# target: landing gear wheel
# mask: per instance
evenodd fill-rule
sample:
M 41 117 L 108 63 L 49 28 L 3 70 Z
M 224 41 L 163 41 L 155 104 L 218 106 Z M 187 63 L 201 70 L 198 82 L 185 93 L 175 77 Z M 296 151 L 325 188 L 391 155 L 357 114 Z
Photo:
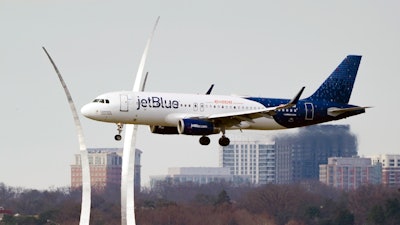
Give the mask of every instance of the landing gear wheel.
M 116 136 L 115 134 L 115 139 L 116 141 L 120 141 L 122 138 L 122 136 L 118 134 Z
M 121 134 L 123 129 L 123 125 L 125 125 L 121 123 L 117 123 L 117 128 L 118 134 L 114 137 L 116 141 L 120 141 L 122 139 Z
M 231 143 L 230 142 L 229 138 L 228 138 L 224 136 L 222 136 L 219 140 L 219 144 L 222 146 L 227 146 Z
M 206 136 L 202 136 L 199 140 L 200 144 L 203 145 L 209 145 L 210 141 L 210 138 Z

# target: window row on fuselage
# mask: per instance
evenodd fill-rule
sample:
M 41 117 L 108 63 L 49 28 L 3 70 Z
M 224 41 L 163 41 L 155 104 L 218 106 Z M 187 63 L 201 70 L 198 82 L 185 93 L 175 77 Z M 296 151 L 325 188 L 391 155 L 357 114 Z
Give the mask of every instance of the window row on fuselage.
M 278 112 L 286 112 L 293 113 L 298 111 L 298 108 L 287 108 L 285 109 L 279 109 Z
M 205 109 L 209 108 L 212 109 L 224 109 L 243 110 L 260 110 L 264 108 L 265 107 L 257 106 L 246 106 L 242 105 L 240 106 L 224 104 L 201 103 L 186 104 L 181 103 L 179 107 L 186 108 L 191 108 L 192 106 L 195 108 L 200 108 L 198 107 Z M 109 104 L 111 100 L 107 99 L 94 99 L 93 102 L 96 103 Z M 294 107 L 295 108 L 283 109 L 277 110 L 280 112 L 297 112 L 298 108 Z
M 261 106 L 238 105 L 224 104 L 203 103 L 194 103 L 188 104 L 180 103 L 179 106 L 181 108 L 206 109 L 223 109 L 242 110 L 260 110 L 265 108 Z
M 247 106 L 243 105 L 239 106 L 232 105 L 218 104 L 211 104 L 203 103 L 197 104 L 199 103 L 193 103 L 193 105 L 191 104 L 180 104 L 180 107 L 191 108 L 191 107 L 196 108 L 200 108 L 198 107 L 205 109 L 209 108 L 210 109 L 224 109 L 243 110 L 260 110 L 265 108 L 266 107 L 258 106 Z M 298 111 L 298 109 L 295 105 L 295 107 L 286 109 L 281 109 L 277 111 L 279 112 L 287 112 L 294 113 Z

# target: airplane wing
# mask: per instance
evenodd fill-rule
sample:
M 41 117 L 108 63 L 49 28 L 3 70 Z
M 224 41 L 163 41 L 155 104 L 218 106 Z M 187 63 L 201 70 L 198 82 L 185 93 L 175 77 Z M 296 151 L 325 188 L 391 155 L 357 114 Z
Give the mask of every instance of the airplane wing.
M 283 109 L 290 108 L 297 104 L 298 100 L 299 100 L 301 95 L 305 88 L 303 86 L 296 96 L 287 103 L 278 106 L 265 108 L 260 110 L 252 110 L 236 112 L 217 114 L 213 114 L 200 119 L 214 120 L 221 121 L 219 122 L 228 126 L 233 126 L 237 125 L 242 121 L 246 121 L 252 123 L 254 122 L 253 119 L 263 117 L 270 117 L 274 115 L 275 115 L 278 110 Z

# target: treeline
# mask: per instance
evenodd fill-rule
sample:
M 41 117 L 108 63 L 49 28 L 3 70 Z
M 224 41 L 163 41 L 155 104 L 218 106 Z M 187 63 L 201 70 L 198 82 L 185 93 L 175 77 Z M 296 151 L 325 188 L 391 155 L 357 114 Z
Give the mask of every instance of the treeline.
M 164 183 L 151 190 L 146 190 L 135 194 L 136 208 L 136 224 L 141 225 L 202 225 L 206 224 L 219 225 L 325 225 L 341 224 L 390 225 L 400 224 L 400 191 L 396 189 L 386 188 L 382 186 L 363 186 L 355 191 L 345 192 L 331 188 L 317 182 L 304 182 L 290 185 L 266 185 L 257 187 L 243 186 L 238 187 L 227 184 L 215 184 L 199 185 L 191 183 L 177 184 Z M 11 210 L 20 216 L 5 215 L 0 224 L 67 224 L 79 224 L 79 219 L 81 195 L 79 191 L 71 191 L 67 188 L 60 188 L 52 190 L 41 191 L 9 187 L 0 183 L 0 206 Z M 119 187 L 109 187 L 102 193 L 93 193 L 92 199 L 91 224 L 121 224 L 120 217 L 120 198 Z

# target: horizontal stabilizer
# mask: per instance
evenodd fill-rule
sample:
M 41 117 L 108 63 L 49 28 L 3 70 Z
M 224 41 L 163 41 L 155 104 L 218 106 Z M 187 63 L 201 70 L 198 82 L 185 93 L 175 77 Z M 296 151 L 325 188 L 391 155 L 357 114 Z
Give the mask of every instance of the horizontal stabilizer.
M 359 107 L 343 108 L 335 108 L 337 107 L 328 108 L 328 115 L 335 117 L 340 115 L 346 112 L 356 111 L 365 109 L 369 108 L 373 108 L 369 106 L 367 107 Z

